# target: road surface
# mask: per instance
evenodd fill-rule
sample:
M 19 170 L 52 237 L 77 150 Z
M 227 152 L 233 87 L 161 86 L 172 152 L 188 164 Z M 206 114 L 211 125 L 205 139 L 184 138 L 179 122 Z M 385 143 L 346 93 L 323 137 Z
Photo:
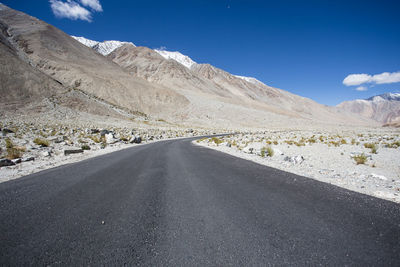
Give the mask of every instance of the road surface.
M 264 166 L 191 144 L 192 138 L 160 142 L 132 148 L 49 170 L 0 184 L 0 266 L 42 265 L 90 265 L 213 266 L 312 265 L 373 265 L 400 266 L 400 205 Z

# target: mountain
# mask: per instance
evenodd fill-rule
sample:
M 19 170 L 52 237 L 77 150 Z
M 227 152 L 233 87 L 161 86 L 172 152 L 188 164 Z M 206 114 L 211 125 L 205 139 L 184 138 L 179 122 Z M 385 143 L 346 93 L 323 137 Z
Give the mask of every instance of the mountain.
M 176 61 L 186 67 L 190 69 L 192 66 L 196 64 L 191 58 L 178 52 L 177 51 L 173 52 L 162 50 L 157 50 L 157 49 L 153 51 L 155 51 L 159 54 L 166 59 L 172 59 Z
M 364 100 L 360 99 L 355 100 L 351 101 L 346 101 L 341 103 L 336 106 L 343 110 L 368 118 L 372 119 L 383 124 L 396 124 L 400 123 L 400 93 L 384 93 L 386 94 L 377 95 Z
M 159 118 L 174 124 L 185 125 L 190 127 L 235 128 L 254 128 L 299 126 L 310 125 L 315 123 L 326 124 L 371 125 L 371 121 L 353 114 L 352 116 L 340 109 L 321 105 L 309 99 L 292 94 L 286 91 L 268 86 L 252 78 L 235 76 L 223 70 L 208 64 L 199 64 L 179 52 L 157 51 L 144 47 L 136 47 L 133 43 L 114 41 L 97 42 L 81 37 L 72 37 L 45 22 L 0 4 L 1 46 L 3 64 L 1 68 L 1 92 L 5 94 L 0 99 L 2 108 L 11 103 L 38 103 L 44 101 L 49 104 L 47 108 L 64 103 L 71 103 L 68 108 L 75 110 L 73 103 L 79 103 L 76 109 L 94 113 L 102 106 L 104 110 L 101 114 L 115 115 L 115 110 L 121 110 L 131 114 L 145 114 L 153 118 Z M 37 112 L 46 112 L 45 108 Z M 6 62 L 13 62 L 11 67 Z
M 367 100 L 374 102 L 385 101 L 400 101 L 400 93 L 386 93 L 379 95 L 368 98 Z
M 88 47 L 92 48 L 101 54 L 105 56 L 109 54 L 116 49 L 124 45 L 128 45 L 135 46 L 133 43 L 129 42 L 125 42 L 117 41 L 113 40 L 100 42 L 91 40 L 83 37 L 70 36 L 73 38 Z
M 187 99 L 175 92 L 164 87 L 152 84 L 142 79 L 132 76 L 119 66 L 94 50 L 83 45 L 60 30 L 40 20 L 0 4 L 0 22 L 3 28 L 2 33 L 3 37 L 14 50 L 18 52 L 10 55 L 17 62 L 20 58 L 29 65 L 31 70 L 38 74 L 38 86 L 49 78 L 66 90 L 73 90 L 87 95 L 91 98 L 103 101 L 120 108 L 134 113 L 154 115 L 175 113 L 177 108 L 184 108 L 188 103 Z M 3 74 L 2 90 L 10 91 L 4 84 L 13 84 L 15 79 Z M 31 90 L 28 86 L 32 79 L 25 75 L 19 75 L 20 83 L 25 83 L 26 90 Z M 10 71 L 11 67 L 6 65 L 6 71 Z M 45 91 L 44 87 L 39 90 Z
M 304 119 L 322 122 L 341 123 L 357 122 L 359 118 L 350 117 L 342 111 L 336 108 L 323 106 L 309 99 L 292 94 L 286 91 L 268 86 L 254 78 L 233 75 L 209 64 L 199 64 L 191 61 L 190 67 L 186 64 L 189 57 L 179 53 L 179 57 L 167 56 L 167 50 L 161 58 L 159 51 L 143 47 L 122 46 L 108 55 L 109 58 L 133 75 L 175 90 L 186 97 L 195 107 L 194 111 L 203 106 L 203 113 L 209 113 L 216 108 L 204 103 L 214 103 L 217 108 L 214 114 L 220 114 L 219 116 L 230 116 L 231 122 L 238 118 L 238 111 L 229 110 L 226 115 L 221 112 L 226 107 L 236 107 L 242 113 L 243 108 L 249 109 L 243 115 L 252 120 L 256 124 L 262 124 L 267 120 L 274 121 L 279 120 L 286 121 L 282 118 L 278 119 L 281 115 L 289 117 L 288 119 Z M 264 113 L 261 118 L 256 117 L 259 111 Z M 177 55 L 176 52 L 170 52 L 170 55 Z M 200 113 L 197 117 L 203 117 Z

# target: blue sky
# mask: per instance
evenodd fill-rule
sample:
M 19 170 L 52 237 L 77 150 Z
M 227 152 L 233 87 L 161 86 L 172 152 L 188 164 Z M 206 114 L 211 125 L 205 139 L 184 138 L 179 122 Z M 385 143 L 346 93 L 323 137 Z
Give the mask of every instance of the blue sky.
M 0 0 L 4 4 L 39 18 L 59 28 L 69 34 L 100 41 L 107 40 L 131 41 L 137 45 L 153 48 L 165 47 L 170 51 L 178 51 L 189 56 L 198 63 L 208 63 L 237 75 L 253 76 L 267 84 L 310 98 L 327 105 L 335 105 L 342 101 L 358 98 L 364 98 L 385 92 L 400 92 L 400 1 L 340 1 L 284 1 L 220 0 L 147 1 L 75 0 Z M 64 7 L 67 3 L 73 10 L 58 9 L 59 13 L 51 8 L 51 3 Z M 66 12 L 64 16 L 59 12 Z M 352 74 L 365 74 L 348 76 Z

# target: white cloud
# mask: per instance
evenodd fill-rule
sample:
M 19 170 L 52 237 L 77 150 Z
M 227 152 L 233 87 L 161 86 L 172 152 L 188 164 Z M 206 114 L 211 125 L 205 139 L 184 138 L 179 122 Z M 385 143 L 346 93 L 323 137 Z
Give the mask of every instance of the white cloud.
M 102 12 L 103 10 L 101 5 L 99 1 L 100 0 L 80 0 L 81 3 L 85 6 L 87 6 L 98 12 Z
M 383 72 L 385 73 L 378 74 L 373 76 L 372 79 L 376 84 L 382 84 L 395 83 L 400 82 L 400 72 L 388 73 L 390 72 Z
M 71 1 L 64 2 L 57 0 L 50 0 L 51 8 L 55 16 L 61 18 L 66 18 L 74 20 L 80 19 L 81 20 L 85 20 L 89 22 L 91 22 L 92 18 L 91 17 L 91 12 L 86 9 L 75 2 Z
M 90 22 L 92 21 L 92 11 L 103 12 L 102 7 L 99 0 L 79 0 L 85 6 L 87 6 L 93 10 L 90 11 L 86 8 L 82 6 L 74 0 L 49 0 L 51 8 L 55 16 L 61 18 L 66 18 L 74 20 L 84 20 Z
M 343 81 L 343 84 L 347 86 L 361 85 L 361 84 L 365 83 L 370 82 L 371 78 L 371 76 L 367 74 L 350 74 L 352 75 L 348 75 Z
M 367 91 L 368 89 L 368 88 L 364 86 L 360 86 L 355 89 L 358 91 Z
M 390 73 L 388 72 L 384 72 L 384 73 L 372 75 L 366 74 L 351 74 L 346 77 L 343 81 L 343 84 L 347 86 L 355 86 L 367 83 L 378 84 L 384 84 L 395 83 L 400 82 L 400 72 L 396 72 Z

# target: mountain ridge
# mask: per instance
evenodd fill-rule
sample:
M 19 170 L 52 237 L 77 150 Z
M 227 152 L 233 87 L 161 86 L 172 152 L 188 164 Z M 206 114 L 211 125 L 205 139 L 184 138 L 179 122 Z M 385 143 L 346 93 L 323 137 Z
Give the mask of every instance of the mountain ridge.
M 252 127 L 260 128 L 273 125 L 292 126 L 316 123 L 371 125 L 371 121 L 356 116 L 352 116 L 336 108 L 328 108 L 311 100 L 261 83 L 248 81 L 208 64 L 193 64 L 188 68 L 174 59 L 164 57 L 152 49 L 117 41 L 117 45 L 104 52 L 106 56 L 96 50 L 97 43 L 86 41 L 86 46 L 77 40 L 51 25 L 16 10 L 1 6 L 0 21 L 7 29 L 4 34 L 4 38 L 11 41 L 10 45 L 16 48 L 32 67 L 58 83 L 65 89 L 83 93 L 87 96 L 103 100 L 117 107 L 133 112 L 143 113 L 155 118 L 161 118 L 170 122 L 199 127 L 228 127 L 233 128 Z M 14 83 L 16 78 L 11 79 L 4 74 L 5 84 Z
M 349 101 L 345 101 L 337 105 L 337 107 L 349 112 L 369 118 L 386 125 L 399 124 L 400 122 L 400 93 L 392 93 L 388 92 L 383 94 L 373 96 L 366 99 L 358 99 Z

